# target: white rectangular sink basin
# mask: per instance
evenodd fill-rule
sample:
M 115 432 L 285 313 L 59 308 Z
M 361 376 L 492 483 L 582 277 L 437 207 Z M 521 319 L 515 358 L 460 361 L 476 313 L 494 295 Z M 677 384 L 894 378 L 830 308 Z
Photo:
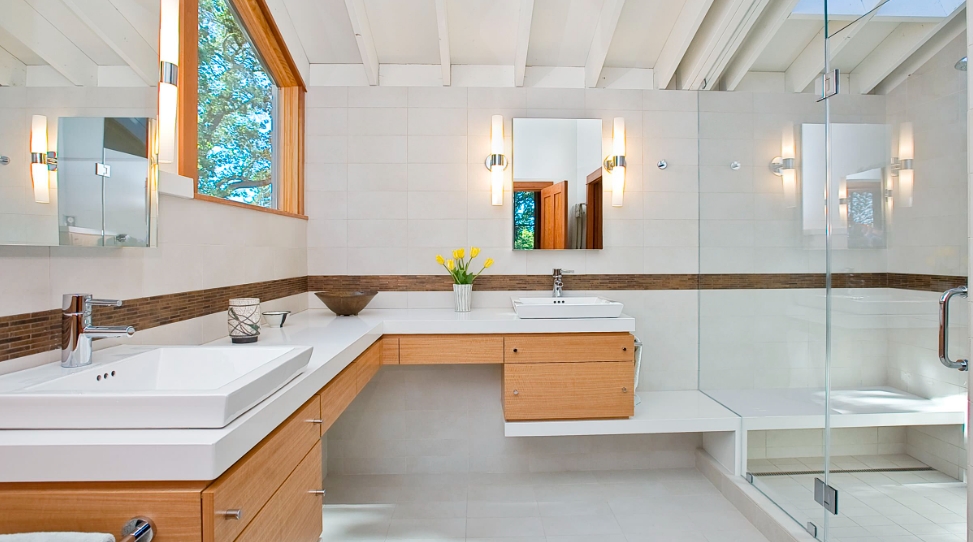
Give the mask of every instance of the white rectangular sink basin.
M 623 308 L 623 304 L 600 297 L 571 297 L 547 298 L 543 297 L 533 298 L 512 298 L 513 307 L 519 318 L 526 319 L 579 318 L 615 318 L 621 315 Z
M 166 428 L 222 428 L 281 388 L 305 369 L 313 348 L 282 346 L 266 347 L 254 346 L 222 347 L 122 347 L 95 354 L 97 361 L 90 366 L 66 370 L 56 363 L 0 376 L 0 429 L 133 429 Z

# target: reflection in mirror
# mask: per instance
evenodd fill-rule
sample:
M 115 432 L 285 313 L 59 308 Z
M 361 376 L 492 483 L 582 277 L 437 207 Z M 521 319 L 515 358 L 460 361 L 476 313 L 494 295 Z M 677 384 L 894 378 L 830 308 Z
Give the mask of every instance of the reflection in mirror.
M 832 184 L 830 198 L 836 205 L 838 219 L 833 225 L 837 248 L 884 248 L 886 244 L 886 218 L 891 208 L 891 127 L 885 124 L 853 124 L 831 123 L 832 149 Z M 825 209 L 826 163 L 825 126 L 821 124 L 803 124 L 801 128 L 801 143 L 803 226 L 806 234 L 824 234 L 826 221 Z
M 598 119 L 563 119 L 513 118 L 513 194 L 514 250 L 603 248 L 603 193 L 606 187 L 602 171 L 602 121 Z
M 58 228 L 60 245 L 85 246 L 151 246 L 151 232 L 154 225 L 155 177 L 152 119 L 135 118 L 69 117 L 58 120 Z

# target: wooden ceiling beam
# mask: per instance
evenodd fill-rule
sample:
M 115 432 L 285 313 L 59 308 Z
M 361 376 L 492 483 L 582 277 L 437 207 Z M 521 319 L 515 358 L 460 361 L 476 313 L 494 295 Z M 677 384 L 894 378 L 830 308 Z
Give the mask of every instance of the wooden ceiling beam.
M 97 86 L 97 65 L 61 32 L 44 17 L 23 0 L 0 0 L 0 26 L 12 36 L 30 49 L 70 82 L 77 86 Z
M 451 83 L 451 65 L 449 39 L 447 13 L 445 4 L 446 0 L 435 0 L 436 13 L 437 17 L 438 40 L 442 72 L 442 82 L 443 86 L 449 86 Z
M 61 0 L 95 35 L 101 38 L 148 86 L 156 86 L 159 76 L 159 59 L 156 48 L 147 43 L 136 29 L 113 4 L 110 0 Z
M 744 40 L 737 53 L 730 61 L 723 76 L 723 88 L 728 91 L 734 91 L 747 73 L 781 28 L 800 0 L 783 0 L 778 2 L 771 2 Z
M 953 40 L 967 30 L 967 13 L 964 7 L 923 44 L 910 56 L 903 62 L 887 77 L 873 89 L 873 94 L 887 94 L 897 87 L 931 59 Z
M 369 22 L 367 16 L 364 0 L 345 0 L 349 16 L 369 84 L 373 86 L 378 85 L 379 63 Z
M 785 91 L 797 93 L 803 92 L 825 69 L 824 49 L 825 35 L 825 28 L 822 28 L 808 44 L 787 69 L 785 73 Z M 874 10 L 839 30 L 833 33 L 829 41 L 829 53 L 832 60 L 838 57 L 841 52 L 871 20 L 878 10 Z
M 514 86 L 518 87 L 522 87 L 524 83 L 532 20 L 534 5 L 534 0 L 521 0 L 518 27 L 514 66 Z
M 654 89 L 666 89 L 669 84 L 713 2 L 713 0 L 687 0 L 683 6 L 673 26 L 653 69 Z
M 685 90 L 709 90 L 713 89 L 731 59 L 740 47 L 748 33 L 768 4 L 770 0 L 715 0 L 688 49 L 675 75 L 678 88 Z
M 26 86 L 26 65 L 4 49 L 0 47 L 0 86 Z
M 605 0 L 600 13 L 585 64 L 585 86 L 591 88 L 596 86 L 600 77 L 624 3 L 624 0 Z

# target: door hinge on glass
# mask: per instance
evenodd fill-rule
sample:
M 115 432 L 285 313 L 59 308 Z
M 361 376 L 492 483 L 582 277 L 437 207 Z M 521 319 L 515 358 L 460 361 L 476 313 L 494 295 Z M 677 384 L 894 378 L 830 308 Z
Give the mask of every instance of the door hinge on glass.
M 821 97 L 816 101 L 820 102 L 838 94 L 839 92 L 839 70 L 837 69 L 822 75 L 822 82 Z
M 817 538 L 817 527 L 814 523 L 809 521 L 805 527 L 805 530 L 812 536 L 816 538 Z
M 746 472 L 745 474 L 745 478 L 748 483 L 753 484 L 754 482 L 754 477 L 752 473 L 750 472 Z
M 111 177 L 111 166 L 106 164 L 99 163 L 95 162 L 95 175 L 105 177 Z
M 834 515 L 838 515 L 838 491 L 833 487 L 827 484 L 819 478 L 815 478 L 814 493 L 814 500 L 824 508 L 829 511 Z

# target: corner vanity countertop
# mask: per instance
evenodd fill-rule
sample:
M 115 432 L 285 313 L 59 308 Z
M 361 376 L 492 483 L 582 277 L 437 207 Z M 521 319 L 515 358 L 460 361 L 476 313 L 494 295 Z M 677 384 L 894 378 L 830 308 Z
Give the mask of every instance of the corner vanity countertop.
M 111 481 L 167 481 L 214 480 L 249 451 L 384 334 L 485 334 L 532 333 L 635 332 L 635 319 L 627 316 L 608 319 L 519 319 L 511 309 L 477 309 L 465 314 L 446 309 L 367 309 L 357 317 L 335 317 L 330 311 L 312 309 L 289 316 L 283 329 L 261 329 L 260 346 L 276 345 L 311 346 L 314 350 L 306 370 L 270 397 L 222 429 L 80 430 L 0 430 L 0 482 Z M 120 346 L 93 354 L 95 361 L 106 353 L 134 347 Z M 208 344 L 213 345 L 230 344 L 229 337 Z

